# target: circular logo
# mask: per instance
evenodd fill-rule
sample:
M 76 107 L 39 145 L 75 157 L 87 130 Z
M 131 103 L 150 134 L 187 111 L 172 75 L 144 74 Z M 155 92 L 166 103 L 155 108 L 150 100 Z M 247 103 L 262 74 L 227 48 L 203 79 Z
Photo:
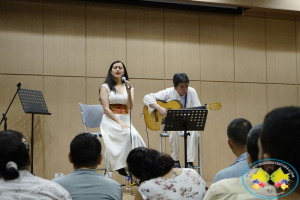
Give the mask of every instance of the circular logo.
M 275 159 L 263 159 L 265 160 L 260 160 L 248 166 L 243 175 L 242 179 L 244 187 L 252 194 L 260 198 L 269 199 L 277 199 L 285 196 L 293 192 L 296 188 L 299 182 L 299 176 L 297 172 L 293 166 L 286 162 L 281 160 Z

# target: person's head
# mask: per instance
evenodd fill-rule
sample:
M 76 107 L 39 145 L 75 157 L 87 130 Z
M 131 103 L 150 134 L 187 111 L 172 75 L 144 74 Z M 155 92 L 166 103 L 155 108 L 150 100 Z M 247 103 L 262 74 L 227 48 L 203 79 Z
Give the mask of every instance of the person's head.
M 259 151 L 258 146 L 258 140 L 260 136 L 261 131 L 263 126 L 262 124 L 257 124 L 259 125 L 254 126 L 249 132 L 247 136 L 247 140 L 246 145 L 247 143 L 248 161 L 249 166 L 250 164 L 255 162 L 258 161 L 258 155 Z
M 188 91 L 189 80 L 188 76 L 184 73 L 176 73 L 175 75 L 174 73 L 173 80 L 173 85 L 175 89 L 179 95 L 184 96 Z
M 130 174 L 134 175 L 134 176 L 142 181 L 145 181 L 153 178 L 160 177 L 166 174 L 173 168 L 174 164 L 174 160 L 169 155 L 160 153 L 156 150 L 152 149 L 148 149 L 144 147 L 139 147 L 132 150 L 131 151 L 128 156 L 127 159 L 128 170 Z
M 245 149 L 246 147 L 246 145 L 247 135 L 252 127 L 252 124 L 247 120 L 243 118 L 237 118 L 230 122 L 230 123 L 227 128 L 228 143 L 234 154 L 237 149 Z
M 110 89 L 111 90 L 115 92 L 116 92 L 116 90 L 114 86 L 116 85 L 116 79 L 120 79 L 125 76 L 126 80 L 129 80 L 128 74 L 124 63 L 120 61 L 115 61 L 110 65 L 106 79 L 104 83 L 107 83 Z
M 268 158 L 278 159 L 286 162 L 293 166 L 299 173 L 300 171 L 300 153 L 299 155 L 300 148 L 299 144 L 300 138 L 300 107 L 294 107 L 289 107 L 278 108 L 273 110 L 266 115 L 263 123 L 263 127 L 260 138 L 259 143 L 259 158 L 262 159 L 270 159 Z
M 92 133 L 81 133 L 76 136 L 72 141 L 70 145 L 70 149 L 69 158 L 70 162 L 74 164 L 73 165 L 75 169 L 84 168 L 96 168 L 101 162 L 102 157 L 101 154 L 101 145 L 100 141 L 95 137 L 97 136 L 90 134 Z
M 11 180 L 15 179 L 19 177 L 19 173 L 18 170 L 21 170 L 26 169 L 27 166 L 30 165 L 29 149 L 29 146 L 23 134 L 17 131 L 11 130 L 7 130 L 5 131 L 1 131 L 0 134 L 0 174 L 4 179 L 5 180 Z

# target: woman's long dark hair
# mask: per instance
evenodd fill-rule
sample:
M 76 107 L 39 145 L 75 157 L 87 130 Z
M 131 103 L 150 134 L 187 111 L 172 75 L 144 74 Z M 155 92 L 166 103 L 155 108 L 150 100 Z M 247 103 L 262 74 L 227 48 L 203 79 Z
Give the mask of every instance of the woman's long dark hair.
M 167 154 L 162 154 L 160 153 L 156 150 L 152 149 L 148 149 L 144 147 L 140 147 L 133 149 L 129 154 L 127 158 L 127 162 L 129 173 L 130 173 L 140 180 L 141 182 L 149 180 L 153 178 L 155 178 L 163 176 L 166 174 L 173 168 L 174 164 L 174 160 Z
M 106 79 L 104 82 L 105 83 L 107 83 L 110 89 L 111 90 L 115 92 L 116 94 L 116 90 L 115 87 L 116 83 L 112 74 L 111 73 L 113 65 L 117 63 L 121 63 L 123 66 L 124 70 L 124 74 L 123 76 L 127 79 L 125 80 L 129 80 L 129 79 L 126 68 L 123 62 L 119 61 L 114 61 L 110 66 Z
M 12 130 L 9 130 L 5 131 L 1 131 L 0 134 L 0 173 L 4 180 L 13 180 L 19 177 L 19 175 L 18 168 L 20 170 L 25 169 L 28 163 L 29 159 L 29 153 L 28 155 L 29 148 L 27 143 L 23 134 L 17 131 Z M 18 169 L 14 168 L 15 167 L 11 167 L 7 169 L 6 164 L 11 161 L 13 162 L 17 165 Z

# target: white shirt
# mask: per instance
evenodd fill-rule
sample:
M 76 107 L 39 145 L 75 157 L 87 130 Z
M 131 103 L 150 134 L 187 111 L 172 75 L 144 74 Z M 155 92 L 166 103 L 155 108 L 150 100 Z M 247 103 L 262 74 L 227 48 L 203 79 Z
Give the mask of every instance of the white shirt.
M 143 100 L 144 104 L 148 107 L 149 114 L 153 112 L 156 109 L 151 107 L 148 105 L 156 103 L 156 100 L 167 102 L 174 100 L 176 100 L 180 101 L 183 106 L 185 105 L 185 96 L 180 96 L 173 86 L 164 90 L 162 90 L 156 93 L 151 93 L 145 96 Z M 201 104 L 198 98 L 197 93 L 195 89 L 191 87 L 188 87 L 187 100 L 186 104 L 186 108 L 201 106 Z
M 258 197 L 250 193 L 244 186 L 242 179 L 242 177 L 237 177 L 239 178 L 234 178 L 224 179 L 212 184 L 206 193 L 203 200 L 262 200 L 263 198 Z M 272 194 L 276 195 L 276 188 L 273 186 L 268 184 L 263 188 L 259 188 L 261 189 L 256 191 L 261 193 L 268 194 L 267 190 L 270 190 Z M 252 183 L 251 179 L 244 178 L 244 182 L 248 189 L 249 189 L 254 193 L 256 193 L 255 189 L 252 188 L 253 183 Z
M 7 180 L 5 181 L 2 177 L 0 180 L 0 199 L 3 200 L 47 200 L 51 199 L 64 200 L 72 200 L 69 194 L 63 187 L 56 183 L 33 175 L 25 170 L 19 170 L 19 174 L 20 174 L 18 178 L 13 180 Z

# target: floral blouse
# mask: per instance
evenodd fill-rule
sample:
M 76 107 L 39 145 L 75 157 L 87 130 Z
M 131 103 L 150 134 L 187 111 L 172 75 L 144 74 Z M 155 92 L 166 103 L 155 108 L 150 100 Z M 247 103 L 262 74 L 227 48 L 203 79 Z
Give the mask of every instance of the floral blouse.
M 145 200 L 174 200 L 191 199 L 195 199 L 200 200 L 204 197 L 206 184 L 199 174 L 193 169 L 183 168 L 183 172 L 175 178 L 171 179 L 158 177 L 147 181 L 141 184 L 138 190 L 143 198 Z

